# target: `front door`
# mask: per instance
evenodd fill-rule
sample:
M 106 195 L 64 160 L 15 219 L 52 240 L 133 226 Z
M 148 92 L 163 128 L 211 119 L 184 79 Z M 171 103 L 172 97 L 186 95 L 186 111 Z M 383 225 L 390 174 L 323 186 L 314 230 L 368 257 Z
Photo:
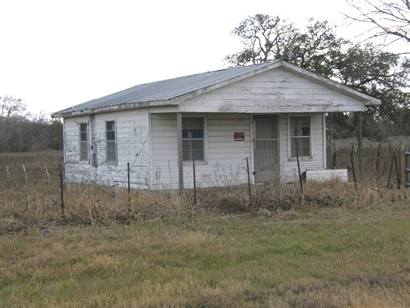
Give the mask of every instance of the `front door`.
M 279 150 L 278 127 L 278 117 L 271 115 L 267 116 L 254 116 L 254 134 L 253 138 L 254 158 L 255 183 L 271 183 L 279 181 Z

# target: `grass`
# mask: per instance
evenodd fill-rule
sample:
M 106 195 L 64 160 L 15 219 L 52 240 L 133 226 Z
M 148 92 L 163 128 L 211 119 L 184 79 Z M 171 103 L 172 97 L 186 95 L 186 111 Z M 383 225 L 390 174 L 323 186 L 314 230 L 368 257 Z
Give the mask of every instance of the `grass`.
M 34 229 L 29 232 L 0 237 L 0 303 L 4 306 L 65 306 L 69 307 L 98 306 L 176 306 L 199 307 L 227 306 L 244 307 L 248 306 L 297 307 L 375 307 L 398 306 L 405 307 L 410 305 L 410 210 L 405 203 L 376 208 L 352 209 L 331 208 L 274 215 L 268 218 L 252 215 L 231 216 L 197 215 L 190 217 L 175 217 L 126 225 L 114 225 L 108 228 L 59 227 L 43 230 Z
M 7 176 L 0 179 L 0 307 L 113 307 L 155 307 L 159 306 L 214 307 L 410 307 L 410 195 L 407 189 L 386 189 L 389 159 L 384 159 L 376 175 L 374 159 L 369 156 L 365 173 L 360 179 L 357 191 L 351 183 L 306 183 L 303 199 L 297 185 L 252 186 L 252 203 L 250 207 L 246 187 L 198 191 L 198 205 L 193 205 L 190 190 L 184 194 L 132 191 L 130 203 L 125 190 L 87 185 L 65 185 L 65 216 L 61 216 L 59 205 L 59 184 L 57 174 L 61 152 L 34 154 L 0 154 L 0 171 Z M 341 165 L 350 158 L 347 150 L 338 156 Z M 46 158 L 50 179 L 49 184 L 43 158 Z M 28 171 L 24 175 L 22 163 Z

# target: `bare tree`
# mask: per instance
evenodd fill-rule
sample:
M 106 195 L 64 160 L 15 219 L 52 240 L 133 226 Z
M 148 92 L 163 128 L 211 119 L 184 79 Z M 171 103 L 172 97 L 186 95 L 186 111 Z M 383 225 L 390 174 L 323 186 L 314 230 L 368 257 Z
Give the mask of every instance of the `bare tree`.
M 26 106 L 25 105 L 22 101 L 23 100 L 12 96 L 2 96 L 4 97 L 0 97 L 0 118 L 9 118 L 16 115 L 22 115 L 22 113 L 26 110 Z
M 349 18 L 355 21 L 365 23 L 371 25 L 370 38 L 384 38 L 386 41 L 385 45 L 388 45 L 400 40 L 410 43 L 410 0 L 347 0 L 350 5 L 355 9 L 356 13 L 355 15 L 344 14 Z

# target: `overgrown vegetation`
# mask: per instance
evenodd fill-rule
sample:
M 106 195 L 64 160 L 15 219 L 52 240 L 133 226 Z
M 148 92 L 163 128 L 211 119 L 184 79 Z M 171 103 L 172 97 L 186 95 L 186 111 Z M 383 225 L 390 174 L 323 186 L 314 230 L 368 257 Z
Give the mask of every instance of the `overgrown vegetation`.
M 32 115 L 26 111 L 26 107 L 22 100 L 11 96 L 0 97 L 0 153 L 5 152 L 23 152 L 34 151 L 57 150 L 62 149 L 62 123 L 58 120 L 48 120 L 44 115 Z
M 6 306 L 122 306 L 255 307 L 378 307 L 393 306 L 404 307 L 410 305 L 409 255 L 410 210 L 408 206 L 410 195 L 407 189 L 385 188 L 387 161 L 390 151 L 389 146 L 380 153 L 379 178 L 375 177 L 373 155 L 364 155 L 367 173 L 360 178 L 358 190 L 350 183 L 331 182 L 325 184 L 307 183 L 302 197 L 298 185 L 252 186 L 252 199 L 249 203 L 246 187 L 198 191 L 198 203 L 194 206 L 191 190 L 181 194 L 169 192 L 132 191 L 130 202 L 125 189 L 87 185 L 68 184 L 65 188 L 65 216 L 61 215 L 58 174 L 61 152 L 12 154 L 0 154 L 0 170 L 4 171 L 7 165 L 9 174 L 0 180 L 0 304 Z M 349 150 L 339 151 L 339 164 L 345 164 L 349 157 Z M 44 159 L 50 176 L 48 181 Z M 27 174 L 21 169 L 24 162 Z

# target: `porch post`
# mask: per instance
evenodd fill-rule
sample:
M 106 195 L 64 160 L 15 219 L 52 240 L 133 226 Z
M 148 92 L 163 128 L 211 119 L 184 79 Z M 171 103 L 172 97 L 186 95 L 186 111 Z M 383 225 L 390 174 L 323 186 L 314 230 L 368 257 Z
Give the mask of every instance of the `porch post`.
M 362 139 L 363 141 L 362 126 L 362 112 L 359 112 L 358 115 L 357 131 L 358 135 L 357 134 L 358 142 L 358 157 L 359 171 L 361 177 L 363 169 L 362 162 L 362 152 L 363 144 Z
M 177 154 L 178 168 L 178 179 L 179 183 L 178 187 L 180 192 L 182 192 L 184 188 L 183 171 L 183 162 L 182 141 L 182 115 L 178 111 L 177 116 L 177 150 L 178 156 Z

